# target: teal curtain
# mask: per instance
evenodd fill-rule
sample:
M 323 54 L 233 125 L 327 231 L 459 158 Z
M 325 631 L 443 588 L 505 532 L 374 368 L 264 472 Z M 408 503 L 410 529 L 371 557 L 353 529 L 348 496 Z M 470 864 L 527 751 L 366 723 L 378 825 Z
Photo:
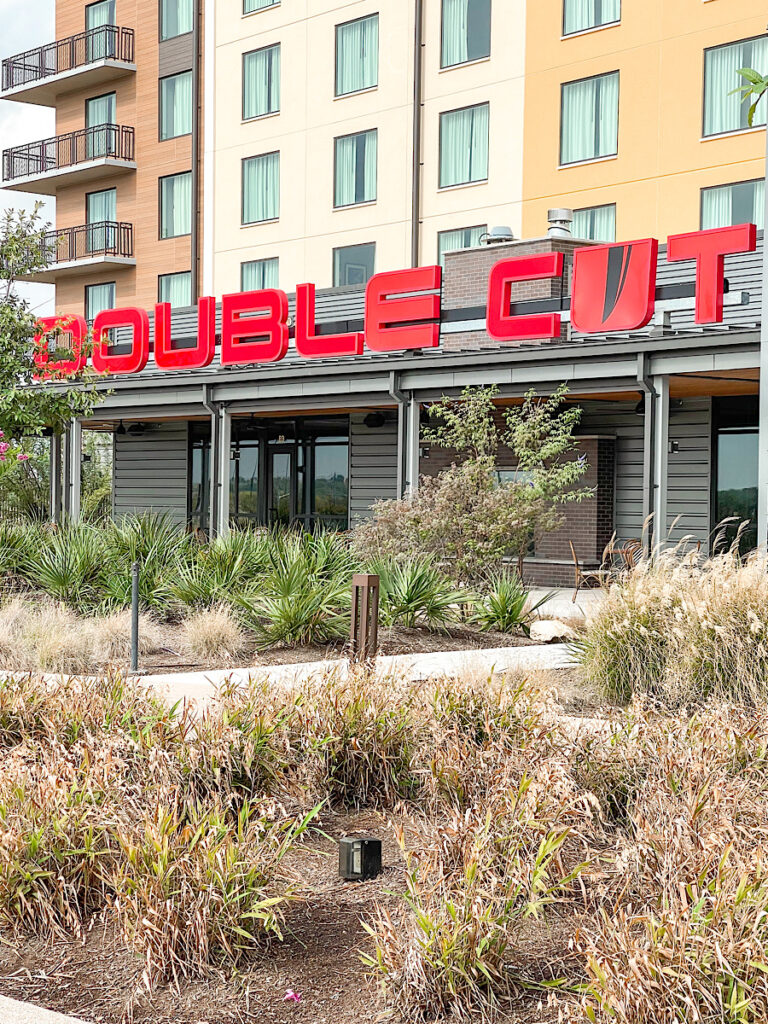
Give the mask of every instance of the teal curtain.
M 621 0 L 564 0 L 564 35 L 584 31 L 601 26 L 619 22 L 621 17 Z
M 279 215 L 280 197 L 280 154 L 275 152 L 243 160 L 242 183 L 242 224 L 250 224 L 277 219 Z
M 334 206 L 339 207 L 374 201 L 377 196 L 377 130 L 336 138 L 335 165 L 335 183 Z
M 378 82 L 378 61 L 379 27 L 378 14 L 337 26 L 336 33 L 336 95 L 340 96 L 376 86 Z
M 241 263 L 241 290 L 246 291 L 255 291 L 278 287 L 279 277 L 279 258 L 269 258 Z
M 190 171 L 179 174 L 162 178 L 160 185 L 160 218 L 161 238 L 170 238 L 190 234 L 191 230 L 192 206 L 192 176 Z
M 116 125 L 116 93 L 111 93 L 102 96 L 86 100 L 86 128 L 96 129 L 91 132 L 87 132 L 85 137 L 86 145 L 86 159 L 93 159 L 106 156 L 109 152 L 109 127 L 99 131 L 99 126 Z
M 85 315 L 87 321 L 92 322 L 98 314 L 103 311 L 115 308 L 115 282 L 95 285 L 87 285 L 85 291 Z
M 193 28 L 193 0 L 162 0 L 161 7 L 161 29 L 160 36 L 163 41 L 191 32 Z
M 765 211 L 765 180 L 759 179 L 755 181 L 725 185 L 702 190 L 702 208 L 701 213 L 702 229 L 720 228 L 742 223 L 754 223 L 759 227 L 763 226 Z
M 162 303 L 170 303 L 173 308 L 191 306 L 191 272 L 182 272 L 173 274 L 159 275 L 158 301 Z
M 573 233 L 575 238 L 604 242 L 614 242 L 616 238 L 616 209 L 615 204 L 608 204 L 603 206 L 574 210 Z
M 442 42 L 441 67 L 448 67 L 490 56 L 491 37 L 491 0 L 442 0 Z
M 487 179 L 489 163 L 489 107 L 487 103 L 442 114 L 440 120 L 440 187 L 444 187 Z
M 88 5 L 85 10 L 86 14 L 85 25 L 87 30 L 94 30 L 86 37 L 86 60 L 90 62 L 115 56 L 114 49 L 114 35 L 105 27 L 115 25 L 115 0 L 101 0 L 101 2 Z
M 277 44 L 244 54 L 243 59 L 243 119 L 248 119 L 280 111 L 280 101 L 281 47 Z
M 111 189 L 86 194 L 86 222 L 89 227 L 86 233 L 86 246 L 89 253 L 103 252 L 115 243 L 113 223 L 117 221 L 116 202 L 116 189 Z
M 444 255 L 448 252 L 479 246 L 481 238 L 487 232 L 487 225 L 438 232 L 438 261 L 441 267 L 445 266 Z
M 243 13 L 247 14 L 262 10 L 275 5 L 281 1 L 279 0 L 244 0 L 243 9 Z
M 164 140 L 191 134 L 193 117 L 192 72 L 188 71 L 176 75 L 161 79 L 160 84 L 160 137 Z
M 748 128 L 749 101 L 744 102 L 738 93 L 733 93 L 745 82 L 737 72 L 742 68 L 753 68 L 764 75 L 768 70 L 768 38 L 759 38 L 745 42 L 726 45 L 705 51 L 704 135 L 708 136 Z M 761 126 L 766 124 L 765 102 L 758 105 L 753 124 Z
M 563 85 L 561 139 L 561 164 L 567 164 L 616 154 L 618 145 L 618 114 L 619 74 L 617 72 Z

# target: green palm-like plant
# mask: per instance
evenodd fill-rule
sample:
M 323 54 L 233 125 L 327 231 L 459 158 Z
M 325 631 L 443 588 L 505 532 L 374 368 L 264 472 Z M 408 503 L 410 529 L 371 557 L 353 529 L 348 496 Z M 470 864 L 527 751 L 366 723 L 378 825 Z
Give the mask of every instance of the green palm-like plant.
M 456 589 L 451 580 L 428 558 L 421 557 L 402 562 L 377 561 L 370 570 L 380 576 L 380 605 L 382 622 L 389 627 L 398 625 L 408 628 L 413 628 L 422 623 L 434 630 L 444 629 L 459 620 L 461 606 L 471 601 L 473 596 L 469 591 Z
M 732 91 L 732 94 L 740 93 L 744 102 L 752 100 L 748 113 L 748 124 L 752 128 L 757 108 L 763 96 L 768 90 L 768 76 L 761 75 L 758 71 L 750 68 L 741 68 L 737 73 L 745 80 L 746 84 Z
M 24 574 L 31 583 L 56 599 L 82 612 L 90 612 L 99 600 L 99 581 L 106 559 L 104 536 L 101 531 L 87 524 L 70 524 L 48 535 L 41 550 L 28 552 L 24 561 Z
M 270 561 L 271 536 L 250 531 L 234 531 L 225 536 L 217 538 L 208 546 L 196 550 L 190 559 L 182 561 L 172 585 L 172 592 L 184 605 L 205 607 L 232 600 L 251 587 L 265 572 Z
M 479 599 L 475 612 L 470 621 L 484 631 L 494 630 L 509 633 L 520 629 L 526 636 L 530 635 L 530 623 L 538 609 L 548 601 L 553 594 L 548 593 L 534 603 L 529 605 L 530 591 L 526 589 L 518 573 L 514 571 L 506 570 L 494 574 L 489 578 L 487 591 Z
M 43 543 L 43 532 L 38 524 L 27 522 L 16 523 L 0 520 L 0 583 L 3 577 L 23 575 L 25 566 L 33 555 L 40 550 Z

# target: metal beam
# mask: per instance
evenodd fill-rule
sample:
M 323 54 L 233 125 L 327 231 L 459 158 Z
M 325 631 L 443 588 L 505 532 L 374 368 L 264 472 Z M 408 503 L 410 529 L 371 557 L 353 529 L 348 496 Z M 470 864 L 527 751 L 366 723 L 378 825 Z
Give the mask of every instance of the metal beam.
M 50 487 L 50 521 L 55 524 L 60 524 L 62 516 L 62 435 L 53 434 L 51 438 L 49 463 Z
M 231 451 L 231 414 L 226 406 L 222 406 L 219 411 L 219 423 L 217 456 L 219 464 L 218 471 L 218 498 L 217 521 L 217 535 L 224 536 L 229 532 L 230 510 L 230 473 Z
M 415 395 L 411 394 L 407 410 L 407 426 L 405 460 L 405 496 L 414 494 L 418 491 L 419 483 L 420 455 L 420 404 Z
M 768 317 L 767 313 L 768 299 L 768 203 L 766 203 L 764 225 L 764 239 L 762 277 L 762 308 L 760 362 L 759 421 L 758 494 L 757 536 L 759 549 L 765 551 L 768 546 Z M 768 133 L 766 139 L 766 172 L 768 175 Z
M 656 375 L 653 379 L 653 386 L 656 394 L 655 407 L 653 474 L 654 484 L 653 512 L 654 540 L 653 548 L 659 552 L 666 544 L 668 532 L 667 514 L 668 506 L 669 406 L 669 377 Z
M 74 522 L 79 521 L 81 512 L 82 449 L 82 424 L 77 420 L 73 420 L 69 432 L 69 477 L 68 481 L 69 487 L 68 513 L 69 519 Z

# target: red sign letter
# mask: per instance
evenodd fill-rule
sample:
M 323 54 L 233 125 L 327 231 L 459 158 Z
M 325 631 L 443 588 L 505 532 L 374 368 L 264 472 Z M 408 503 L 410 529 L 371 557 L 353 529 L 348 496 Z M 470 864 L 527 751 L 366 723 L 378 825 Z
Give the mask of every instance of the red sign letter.
M 492 269 L 489 280 L 487 318 L 487 331 L 493 337 L 502 341 L 560 338 L 561 320 L 560 314 L 541 314 L 517 316 L 510 315 L 511 291 L 513 283 L 559 277 L 563 276 L 563 254 L 554 252 L 539 255 L 514 257 L 500 261 Z
M 37 323 L 39 332 L 35 337 L 34 363 L 44 371 L 39 377 L 46 380 L 56 376 L 68 376 L 81 372 L 87 362 L 87 355 L 82 349 L 88 333 L 87 324 L 82 316 L 73 316 L 55 317 L 40 317 Z M 67 347 L 71 350 L 73 358 L 69 360 L 50 361 L 50 335 L 57 330 L 61 331 L 61 341 L 57 338 L 53 347 L 58 350 Z M 69 337 L 68 343 L 64 337 Z
M 571 314 L 572 325 L 577 331 L 587 334 L 609 331 L 628 331 L 638 329 L 648 324 L 654 312 L 658 254 L 658 240 L 646 239 L 624 244 L 599 246 L 577 249 L 574 255 Z
M 724 255 L 754 251 L 756 247 L 756 227 L 754 223 L 672 236 L 668 238 L 668 261 L 697 260 L 695 323 L 720 323 L 723 319 L 724 269 Z
M 284 291 L 276 289 L 225 295 L 222 300 L 222 338 L 221 365 L 237 365 L 251 363 L 280 361 L 288 350 L 289 331 L 287 326 L 288 314 L 288 299 Z M 258 312 L 260 316 L 242 316 Z M 261 339 L 249 342 L 242 339 Z
M 368 283 L 366 290 L 365 319 L 365 340 L 370 349 L 383 352 L 434 347 L 439 346 L 441 302 L 439 291 L 442 281 L 442 270 L 439 265 L 374 275 Z M 434 291 L 436 294 L 401 294 Z
M 145 368 L 149 355 L 149 318 L 146 311 L 136 308 L 126 308 L 103 311 L 96 316 L 94 323 L 94 336 L 93 367 L 97 372 L 130 374 L 139 372 Z M 121 327 L 131 327 L 133 331 L 130 353 L 124 355 L 110 354 L 108 349 L 112 343 L 106 333 L 109 330 Z
M 302 357 L 309 358 L 354 355 L 359 355 L 363 352 L 364 335 L 359 332 L 335 335 L 315 335 L 316 324 L 315 317 L 315 284 L 300 284 L 296 290 L 296 327 L 295 338 L 297 350 Z
M 160 369 L 192 368 L 203 368 L 209 366 L 214 359 L 216 334 L 215 336 L 216 299 L 211 297 L 201 297 L 198 302 L 198 335 L 196 345 L 190 348 L 173 348 L 171 336 L 171 303 L 157 304 L 155 308 L 155 341 L 154 350 L 155 362 Z

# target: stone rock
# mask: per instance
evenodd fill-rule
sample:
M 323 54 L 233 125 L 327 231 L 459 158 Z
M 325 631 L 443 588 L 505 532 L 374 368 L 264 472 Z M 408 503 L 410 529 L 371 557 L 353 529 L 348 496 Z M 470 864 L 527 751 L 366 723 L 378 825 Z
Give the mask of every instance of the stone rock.
M 530 635 L 532 640 L 543 644 L 567 642 L 576 638 L 576 632 L 568 625 L 558 620 L 535 620 L 530 627 Z

